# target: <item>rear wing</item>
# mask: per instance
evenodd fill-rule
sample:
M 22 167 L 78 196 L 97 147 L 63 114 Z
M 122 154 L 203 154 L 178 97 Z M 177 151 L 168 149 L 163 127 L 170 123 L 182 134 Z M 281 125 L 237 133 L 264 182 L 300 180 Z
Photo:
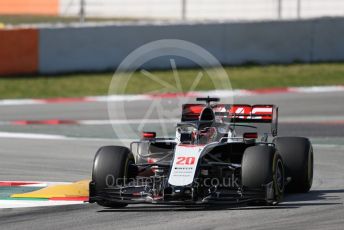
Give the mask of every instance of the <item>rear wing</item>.
M 218 122 L 243 123 L 271 123 L 271 132 L 273 136 L 277 136 L 278 120 L 278 107 L 270 104 L 266 105 L 258 105 L 236 104 L 216 104 L 211 106 L 214 113 L 214 119 Z M 199 121 L 203 111 L 207 106 L 203 104 L 184 104 L 182 114 L 182 121 Z

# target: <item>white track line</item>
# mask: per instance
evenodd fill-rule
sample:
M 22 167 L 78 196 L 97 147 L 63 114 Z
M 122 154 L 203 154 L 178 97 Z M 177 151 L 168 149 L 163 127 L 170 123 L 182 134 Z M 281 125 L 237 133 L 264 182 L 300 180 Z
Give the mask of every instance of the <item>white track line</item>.
M 89 141 L 102 142 L 107 142 L 114 143 L 115 141 L 128 142 L 128 143 L 136 140 L 138 139 L 124 139 L 104 138 L 97 138 L 77 137 L 71 137 L 60 135 L 41 134 L 29 133 L 18 133 L 12 132 L 14 133 L 6 132 L 0 132 L 0 138 L 7 139 L 23 139 L 44 140 L 55 140 L 80 141 L 84 141 L 91 142 Z
M 313 93 L 330 92 L 335 92 L 344 91 L 344 86 L 316 86 L 312 87 L 290 87 L 289 89 L 294 92 L 305 93 Z
M 84 204 L 84 202 L 82 201 L 60 201 L 42 200 L 0 200 L 0 209 L 4 209 L 21 208 L 43 207 L 46 206 L 52 206 L 69 205 Z
M 169 98 L 176 98 L 181 96 L 181 94 L 176 94 L 170 93 L 172 94 L 150 95 L 146 94 L 138 95 L 117 95 L 95 96 L 90 96 L 81 98 L 77 98 L 43 99 L 10 99 L 0 100 L 0 106 L 19 105 L 37 105 L 59 103 L 71 103 L 94 102 L 99 102 L 122 101 L 132 101 L 147 100 Z M 189 92 L 185 97 L 211 96 L 220 97 L 243 96 L 258 95 L 265 94 L 288 93 L 314 93 L 333 92 L 344 91 L 344 86 L 325 86 L 303 87 L 290 87 L 278 89 L 274 88 L 268 89 L 246 90 L 217 90 L 207 91 Z
M 17 99 L 19 100 L 13 99 L 6 99 L 4 100 L 0 100 L 0 106 L 13 105 L 28 105 L 37 104 L 37 101 L 33 99 Z
M 15 183 L 26 183 L 28 184 L 19 185 L 14 186 L 16 187 L 45 187 L 55 185 L 61 185 L 70 184 L 73 182 L 51 182 L 33 181 L 0 181 L 0 183 L 9 183 L 9 184 L 14 182 Z M 0 188 L 2 187 L 4 186 L 0 186 Z
M 18 133 L 4 132 L 0 132 L 0 138 L 13 138 L 30 139 L 51 139 L 55 140 L 60 139 L 66 139 L 66 136 L 60 135 L 55 135 L 43 134 L 25 133 Z

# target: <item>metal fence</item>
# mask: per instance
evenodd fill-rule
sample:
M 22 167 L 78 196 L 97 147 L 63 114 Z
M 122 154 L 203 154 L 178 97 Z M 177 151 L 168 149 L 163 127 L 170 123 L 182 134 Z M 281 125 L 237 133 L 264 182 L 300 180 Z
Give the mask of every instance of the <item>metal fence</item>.
M 61 15 L 75 15 L 79 13 L 82 18 L 86 13 L 86 16 L 97 17 L 110 17 L 168 19 L 179 19 L 186 20 L 190 19 L 203 20 L 240 20 L 293 19 L 311 18 L 318 17 L 344 16 L 344 0 L 162 0 L 69 0 L 62 0 L 61 11 Z
M 192 20 L 271 20 L 298 19 L 320 17 L 344 16 L 344 0 L 43 0 L 32 0 L 28 2 L 16 0 L 0 0 L 0 13 L 7 13 L 12 10 L 16 13 L 21 12 L 25 15 L 25 10 L 29 10 L 27 13 L 35 12 L 39 14 L 54 14 L 62 16 L 80 16 L 82 21 L 85 17 L 98 17 L 142 19 L 157 19 Z M 20 5 L 25 3 L 25 7 Z

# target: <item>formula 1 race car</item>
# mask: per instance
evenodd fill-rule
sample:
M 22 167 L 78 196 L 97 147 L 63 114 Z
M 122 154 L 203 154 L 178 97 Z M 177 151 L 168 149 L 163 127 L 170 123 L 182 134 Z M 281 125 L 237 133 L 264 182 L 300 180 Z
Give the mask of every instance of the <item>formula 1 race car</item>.
M 115 208 L 124 207 L 129 204 L 143 203 L 166 204 L 219 204 L 256 203 L 270 205 L 276 204 L 281 201 L 285 192 L 308 192 L 312 186 L 313 176 L 313 150 L 310 141 L 303 137 L 277 137 L 278 108 L 274 105 L 216 104 L 219 98 L 197 98 L 197 101 L 204 101 L 204 104 L 183 104 L 181 122 L 176 125 L 176 138 L 157 138 L 155 132 L 143 132 L 142 139 L 131 143 L 130 148 L 119 146 L 106 146 L 99 149 L 95 156 L 92 174 L 92 180 L 89 185 L 90 193 L 89 202 L 98 204 L 102 206 Z M 270 131 L 258 135 L 257 129 L 261 125 L 268 125 Z M 238 134 L 240 128 L 242 134 Z M 271 142 L 267 140 L 273 138 Z

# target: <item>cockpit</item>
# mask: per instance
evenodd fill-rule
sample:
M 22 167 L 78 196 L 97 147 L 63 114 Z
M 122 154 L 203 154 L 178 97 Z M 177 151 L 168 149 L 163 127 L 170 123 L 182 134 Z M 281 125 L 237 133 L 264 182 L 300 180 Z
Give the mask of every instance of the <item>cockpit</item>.
M 218 141 L 223 137 L 228 137 L 228 135 L 232 136 L 232 130 L 229 125 L 225 124 L 221 122 L 217 122 L 213 109 L 210 107 L 209 102 L 215 99 L 204 98 L 206 99 L 201 98 L 201 100 L 207 100 L 207 105 L 194 104 L 190 104 L 184 105 L 183 109 L 182 122 L 177 124 L 176 131 L 176 142 L 184 144 L 199 144 L 197 145 L 207 144 Z

